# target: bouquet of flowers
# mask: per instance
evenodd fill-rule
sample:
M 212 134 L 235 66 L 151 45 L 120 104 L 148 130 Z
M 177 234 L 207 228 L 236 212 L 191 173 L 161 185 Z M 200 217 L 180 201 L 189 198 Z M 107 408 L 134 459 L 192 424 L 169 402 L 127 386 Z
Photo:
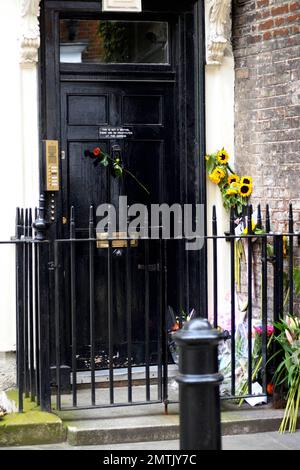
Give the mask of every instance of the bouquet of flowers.
M 274 324 L 279 332 L 275 339 L 281 347 L 279 351 L 273 355 L 273 359 L 277 355 L 283 353 L 283 357 L 276 369 L 274 376 L 274 384 L 277 385 L 284 384 L 288 390 L 286 399 L 287 399 L 284 416 L 279 429 L 279 432 L 284 433 L 288 427 L 289 432 L 296 432 L 300 399 L 300 319 L 289 315 Z
M 241 177 L 234 172 L 229 165 L 229 156 L 226 150 L 223 148 L 217 152 L 205 156 L 206 162 L 206 168 L 210 181 L 219 186 L 223 200 L 224 208 L 228 209 L 235 208 L 237 215 L 241 215 L 244 207 L 248 205 L 248 200 L 252 192 L 252 178 L 249 176 L 241 176 Z
M 238 329 L 237 334 L 237 345 L 236 349 L 237 361 L 239 367 L 237 371 L 238 393 L 240 396 L 247 395 L 248 389 L 248 337 L 246 324 L 244 324 L 242 329 Z M 251 381 L 252 383 L 260 381 L 260 375 L 262 364 L 262 337 L 263 331 L 262 326 L 258 324 L 259 325 L 254 326 L 252 332 L 252 374 Z M 274 329 L 273 325 L 267 324 L 267 349 L 269 349 L 274 336 Z M 239 404 L 242 404 L 244 400 L 242 397 Z

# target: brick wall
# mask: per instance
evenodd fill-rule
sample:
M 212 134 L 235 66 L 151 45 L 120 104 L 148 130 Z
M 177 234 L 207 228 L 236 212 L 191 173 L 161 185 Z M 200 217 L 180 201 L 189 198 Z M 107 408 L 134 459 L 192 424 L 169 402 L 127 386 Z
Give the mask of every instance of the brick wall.
M 300 221 L 300 1 L 268 0 L 233 0 L 233 44 L 236 72 L 235 99 L 235 152 L 238 169 L 244 174 L 252 174 L 254 183 L 253 203 L 270 203 L 272 218 L 278 221 L 277 229 L 285 229 L 289 201 L 293 202 L 296 212 L 296 219 Z
M 95 62 L 103 60 L 104 55 L 103 44 L 101 38 L 98 33 L 99 22 L 94 20 L 79 20 L 76 26 L 76 35 L 74 41 L 78 42 L 83 41 L 88 41 L 88 47 L 84 52 L 82 56 L 83 62 Z M 70 42 L 69 37 L 69 33 L 66 21 L 62 21 L 60 28 L 60 38 L 61 42 Z

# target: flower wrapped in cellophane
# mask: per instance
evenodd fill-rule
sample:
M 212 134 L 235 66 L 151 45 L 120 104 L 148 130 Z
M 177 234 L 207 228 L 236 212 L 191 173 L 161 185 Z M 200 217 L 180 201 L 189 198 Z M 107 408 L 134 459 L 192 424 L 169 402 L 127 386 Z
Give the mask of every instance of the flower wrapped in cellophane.
M 290 432 L 296 432 L 300 400 L 300 319 L 289 315 L 274 324 L 279 334 L 274 337 L 281 347 L 274 355 L 273 358 L 280 355 L 280 360 L 274 375 L 274 380 L 275 386 L 284 385 L 287 389 L 285 414 L 281 423 L 279 431 L 283 433 L 287 430 Z

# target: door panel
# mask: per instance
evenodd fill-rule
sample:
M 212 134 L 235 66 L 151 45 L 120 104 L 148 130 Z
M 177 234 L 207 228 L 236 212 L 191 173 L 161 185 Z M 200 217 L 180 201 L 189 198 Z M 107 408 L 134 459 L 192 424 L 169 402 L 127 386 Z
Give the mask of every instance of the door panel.
M 88 206 L 93 205 L 95 209 L 102 203 L 111 203 L 117 206 L 119 196 L 124 195 L 128 196 L 128 204 L 142 203 L 148 206 L 152 203 L 163 203 L 169 184 L 174 188 L 176 180 L 175 172 L 169 181 L 164 180 L 164 166 L 171 161 L 174 153 L 174 114 L 172 110 L 174 88 L 174 84 L 132 83 L 119 83 L 112 84 L 63 83 L 61 87 L 62 129 L 62 147 L 65 151 L 65 159 L 62 163 L 63 212 L 67 217 L 71 206 L 76 207 L 76 238 L 88 238 Z M 112 257 L 112 273 L 114 336 L 116 366 L 123 366 L 126 360 L 126 301 L 130 294 L 132 309 L 133 364 L 145 363 L 145 335 L 149 333 L 150 343 L 150 358 L 152 362 L 157 361 L 157 349 L 160 319 L 160 309 L 157 291 L 159 273 L 145 271 L 145 266 L 158 264 L 158 246 L 156 241 L 146 248 L 146 242 L 140 241 L 137 248 L 131 248 L 131 292 L 127 292 L 126 250 L 119 250 L 118 256 Z M 89 349 L 89 328 L 88 247 L 78 244 L 76 248 L 76 288 L 77 330 L 79 359 L 78 368 L 84 368 Z M 95 249 L 95 296 L 96 330 L 95 334 L 97 355 L 102 358 L 107 358 L 108 328 L 108 295 L 107 290 L 108 268 L 107 249 Z M 150 195 L 141 187 L 131 175 L 126 174 L 120 179 L 115 179 L 108 169 L 100 165 L 96 169 L 91 159 L 85 156 L 85 151 L 100 147 L 110 155 L 114 144 L 120 145 L 122 159 L 126 168 L 149 190 Z M 104 126 L 130 129 L 132 135 L 125 139 L 100 139 L 99 132 Z M 145 331 L 145 315 L 149 316 L 149 331 Z M 107 359 L 101 359 L 99 368 L 107 366 Z M 69 262 L 66 255 L 66 271 Z M 67 226 L 64 235 L 69 235 Z M 68 291 L 65 298 L 69 298 Z
M 163 125 L 162 119 L 163 115 L 163 96 L 148 95 L 140 96 L 134 95 L 132 96 L 128 95 L 123 97 L 122 108 L 122 120 L 124 125 Z
M 86 150 L 87 144 L 83 142 L 76 142 L 70 141 L 67 147 L 67 175 L 64 175 L 63 180 L 67 179 L 65 187 L 70 188 L 71 194 L 68 199 L 69 205 L 73 205 L 76 209 L 76 218 L 82 228 L 84 226 L 87 228 L 86 220 L 87 216 L 87 207 L 97 201 L 103 202 L 107 200 L 108 188 L 108 177 L 105 171 L 95 170 L 90 159 L 84 157 L 84 151 Z M 109 151 L 109 147 L 107 141 L 100 144 L 104 151 Z M 99 146 L 99 141 L 90 142 L 91 147 L 95 147 Z
M 121 82 L 115 85 L 93 84 L 62 84 L 62 148 L 67 153 L 62 165 L 63 205 L 63 215 L 67 216 L 70 206 L 74 205 L 80 209 L 92 205 L 96 207 L 103 203 L 111 202 L 116 204 L 118 195 L 127 195 L 130 204 L 138 202 L 146 204 L 163 202 L 169 185 L 174 187 L 175 175 L 169 177 L 169 181 L 164 181 L 163 169 L 174 153 L 174 114 L 172 108 L 174 104 L 173 97 L 174 87 L 171 83 L 155 85 L 151 83 L 139 84 L 125 84 Z M 122 158 L 125 166 L 150 191 L 150 197 L 128 173 L 120 182 L 113 179 L 107 170 L 101 166 L 95 168 L 90 159 L 85 157 L 84 152 L 99 146 L 110 155 L 112 147 L 116 143 L 120 145 Z M 99 128 L 105 126 L 128 127 L 134 136 L 121 140 L 110 139 L 99 140 Z M 87 214 L 81 214 L 79 218 L 81 226 L 87 226 Z
M 108 124 L 109 97 L 106 95 L 95 95 L 91 96 L 73 95 L 68 95 L 67 106 L 67 117 L 69 126 L 94 126 L 96 122 L 96 124 L 100 125 L 104 125 Z

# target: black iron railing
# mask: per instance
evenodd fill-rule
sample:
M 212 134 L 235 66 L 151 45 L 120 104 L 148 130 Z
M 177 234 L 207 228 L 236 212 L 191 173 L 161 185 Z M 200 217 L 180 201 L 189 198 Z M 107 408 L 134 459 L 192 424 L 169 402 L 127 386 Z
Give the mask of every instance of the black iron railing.
M 171 291 L 168 286 L 170 256 L 183 247 L 186 240 L 131 240 L 125 237 L 111 238 L 97 236 L 93 207 L 89 211 L 89 224 L 85 230 L 76 226 L 75 211 L 71 209 L 69 238 L 49 240 L 46 235 L 45 207 L 43 198 L 33 224 L 31 210 L 17 210 L 16 235 L 14 239 L 1 244 L 14 244 L 16 248 L 17 376 L 19 395 L 19 410 L 23 411 L 23 397 L 29 397 L 48 411 L 52 408 L 68 410 L 155 403 L 170 403 L 168 370 L 172 359 L 169 348 L 172 330 L 182 326 L 188 313 L 184 306 L 179 310 L 177 319 L 169 316 L 173 293 L 181 287 L 175 285 Z M 237 235 L 234 213 L 230 219 L 230 231 L 224 235 L 218 233 L 216 209 L 212 213 L 211 235 L 205 236 L 208 260 L 211 265 L 209 311 L 205 313 L 215 327 L 220 326 L 220 316 L 223 306 L 220 290 L 220 268 L 226 275 L 230 293 L 229 323 L 227 340 L 230 345 L 230 385 L 224 398 L 252 397 L 253 380 L 259 380 L 262 387 L 262 396 L 267 394 L 268 375 L 267 364 L 272 351 L 268 346 L 268 323 L 278 319 L 285 311 L 292 314 L 298 306 L 295 294 L 294 271 L 299 233 L 294 231 L 292 206 L 289 213 L 289 230 L 285 233 L 271 233 L 269 209 L 265 210 L 265 222 L 258 206 L 255 230 L 252 223 L 252 207 L 249 207 L 245 230 Z M 246 333 L 246 388 L 238 387 L 237 362 L 237 332 L 238 328 L 236 294 L 238 283 L 240 292 L 247 298 L 247 311 L 243 323 Z M 260 378 L 253 377 L 253 326 L 261 321 L 261 343 Z M 242 238 L 247 261 L 238 271 L 241 280 L 237 278 L 237 255 L 236 242 Z M 220 266 L 219 255 L 223 255 L 227 249 L 225 265 Z M 126 375 L 121 389 L 118 375 L 120 371 Z M 137 369 L 143 373 L 138 382 L 135 373 Z M 141 385 L 141 395 L 136 394 L 136 385 Z M 253 279 L 259 275 L 259 282 L 253 286 Z M 83 374 L 86 382 L 82 388 Z M 273 364 L 268 364 L 271 373 Z

